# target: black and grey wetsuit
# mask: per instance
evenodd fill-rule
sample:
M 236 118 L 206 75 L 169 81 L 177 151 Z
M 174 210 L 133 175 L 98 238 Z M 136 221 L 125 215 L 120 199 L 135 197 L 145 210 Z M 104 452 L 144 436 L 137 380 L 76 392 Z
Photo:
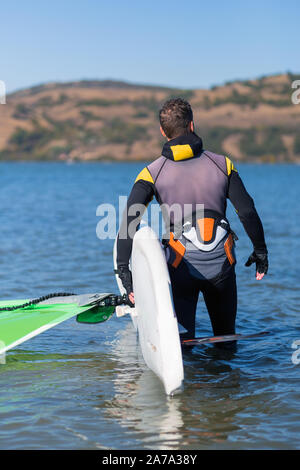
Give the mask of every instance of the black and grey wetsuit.
M 218 238 L 217 222 L 224 227 L 228 222 L 226 218 L 227 198 L 231 201 L 257 253 L 266 253 L 266 247 L 263 228 L 252 199 L 247 192 L 239 175 L 229 158 L 203 149 L 201 138 L 192 132 L 169 141 L 163 146 L 162 155 L 142 170 L 135 182 L 127 202 L 127 213 L 122 222 L 121 227 L 123 235 L 137 215 L 128 215 L 128 208 L 134 204 L 146 205 L 155 197 L 161 206 L 163 215 L 171 228 L 171 236 L 166 248 L 166 254 L 172 285 L 176 313 L 180 322 L 188 331 L 187 336 L 194 336 L 195 313 L 199 292 L 202 291 L 210 316 L 215 334 L 229 334 L 234 332 L 236 309 L 236 291 L 234 267 L 235 263 L 234 245 L 228 224 L 228 233 Z M 205 213 L 204 224 L 196 217 L 193 230 L 198 237 L 199 243 L 189 236 L 189 232 L 176 241 L 175 228 L 183 224 L 182 215 L 189 206 L 191 214 L 196 214 L 199 203 L 204 206 Z M 117 266 L 128 265 L 132 247 L 132 237 L 126 237 L 117 241 Z M 170 210 L 175 205 L 183 210 Z

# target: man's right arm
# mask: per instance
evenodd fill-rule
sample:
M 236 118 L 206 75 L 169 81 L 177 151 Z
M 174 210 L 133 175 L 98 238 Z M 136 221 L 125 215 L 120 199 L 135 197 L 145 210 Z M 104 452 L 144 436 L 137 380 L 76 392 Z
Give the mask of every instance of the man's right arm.
M 131 279 L 131 274 L 129 270 L 129 262 L 132 250 L 133 237 L 145 210 L 146 206 L 151 202 L 154 194 L 154 183 L 151 175 L 146 166 L 140 173 L 136 179 L 129 196 L 123 216 L 117 240 L 117 265 L 120 278 L 124 287 L 129 295 L 132 290 Z M 133 231 L 129 229 L 133 227 Z

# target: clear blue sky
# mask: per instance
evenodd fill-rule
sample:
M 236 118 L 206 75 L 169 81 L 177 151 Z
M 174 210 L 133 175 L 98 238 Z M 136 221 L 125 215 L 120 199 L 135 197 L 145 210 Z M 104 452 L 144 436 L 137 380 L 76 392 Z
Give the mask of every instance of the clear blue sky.
M 187 1 L 167 0 L 126 0 L 84 0 L 10 0 L 0 5 L 0 80 L 4 80 L 9 91 L 49 81 L 66 81 L 84 79 L 117 79 L 140 83 L 171 85 L 185 88 L 206 87 L 236 78 L 252 78 L 262 75 L 288 71 L 300 72 L 300 30 L 299 26 L 300 0 L 254 0 L 250 1 L 234 0 L 191 0 Z

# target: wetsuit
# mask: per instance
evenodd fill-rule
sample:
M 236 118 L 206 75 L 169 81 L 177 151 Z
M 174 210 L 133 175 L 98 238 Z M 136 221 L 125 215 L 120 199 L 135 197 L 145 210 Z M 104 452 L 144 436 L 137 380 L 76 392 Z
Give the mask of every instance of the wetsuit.
M 142 170 L 136 179 L 128 199 L 126 213 L 122 220 L 120 231 L 124 236 L 117 241 L 117 267 L 128 266 L 132 248 L 132 236 L 128 236 L 128 228 L 137 216 L 142 217 L 142 210 L 130 215 L 129 209 L 134 204 L 142 204 L 147 206 L 154 196 L 161 206 L 163 215 L 170 228 L 170 235 L 165 243 L 166 257 L 172 286 L 174 305 L 178 320 L 187 330 L 185 337 L 195 337 L 195 317 L 198 298 L 200 290 L 203 295 L 215 335 L 235 334 L 235 321 L 237 305 L 237 297 L 235 271 L 234 239 L 226 216 L 227 198 L 231 201 L 253 245 L 255 253 L 267 254 L 263 228 L 252 199 L 247 192 L 239 175 L 229 158 L 203 149 L 202 139 L 192 132 L 169 141 L 164 145 L 161 156 Z M 185 226 L 182 216 L 188 206 L 190 214 L 188 231 L 184 232 L 184 227 L 177 235 L 178 227 Z M 203 204 L 204 214 L 199 219 L 197 209 L 199 204 Z M 174 203 L 179 210 L 173 211 Z

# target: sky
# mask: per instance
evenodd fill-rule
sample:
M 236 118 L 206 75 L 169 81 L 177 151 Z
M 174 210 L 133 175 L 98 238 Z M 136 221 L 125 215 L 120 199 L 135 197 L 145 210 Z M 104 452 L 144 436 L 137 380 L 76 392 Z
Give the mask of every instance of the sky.
M 51 81 L 69 81 L 85 79 L 108 79 L 123 80 L 136 83 L 172 86 L 182 88 L 205 88 L 231 80 L 252 78 L 289 71 L 300 72 L 300 30 L 299 26 L 300 0 L 254 0 L 250 2 L 239 0 L 213 1 L 191 0 L 187 1 L 169 0 L 116 0 L 112 1 L 92 0 L 7 0 L 0 3 L 0 80 L 5 82 L 7 92 Z

